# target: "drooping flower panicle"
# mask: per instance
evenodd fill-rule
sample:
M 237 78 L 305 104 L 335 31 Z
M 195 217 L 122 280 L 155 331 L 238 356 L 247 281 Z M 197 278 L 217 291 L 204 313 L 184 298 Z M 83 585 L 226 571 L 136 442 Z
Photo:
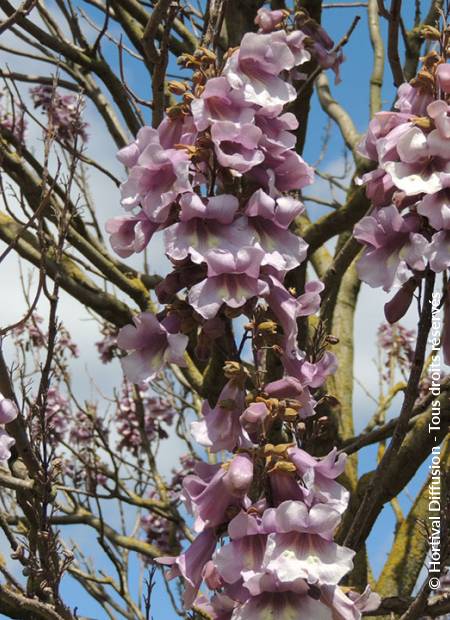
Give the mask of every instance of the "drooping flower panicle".
M 225 363 L 223 380 L 215 401 L 204 400 L 201 419 L 192 423 L 191 435 L 212 454 L 225 454 L 219 463 L 196 462 L 181 484 L 180 497 L 193 518 L 196 537 L 190 546 L 177 556 L 159 558 L 159 563 L 170 566 L 170 577 L 182 577 L 185 583 L 184 604 L 196 607 L 217 620 L 254 620 L 266 617 L 317 619 L 346 618 L 356 620 L 374 603 L 369 594 L 348 596 L 337 585 L 351 568 L 354 552 L 333 542 L 333 534 L 347 506 L 349 494 L 336 480 L 345 467 L 345 458 L 334 451 L 322 458 L 313 457 L 288 438 L 300 440 L 302 424 L 316 415 L 316 391 L 336 368 L 335 356 L 319 341 L 313 355 L 300 350 L 298 342 L 298 319 L 318 312 L 323 284 L 308 281 L 303 292 L 295 292 L 284 286 L 285 275 L 306 260 L 307 244 L 291 230 L 303 207 L 296 194 L 313 181 L 313 169 L 297 154 L 295 133 L 299 121 L 284 107 L 295 99 L 302 65 L 311 60 L 338 73 L 342 57 L 323 29 L 300 10 L 291 21 L 288 12 L 260 9 L 256 21 L 260 32 L 245 34 L 238 49 L 230 50 L 220 64 L 214 53 L 202 48 L 179 61 L 194 70 L 192 85 L 178 82 L 168 86 L 182 99 L 170 108 L 159 128 L 142 127 L 133 143 L 121 150 L 117 158 L 128 168 L 128 177 L 122 186 L 122 205 L 130 214 L 107 222 L 113 248 L 124 257 L 143 250 L 155 234 L 162 230 L 166 253 L 174 269 L 157 287 L 158 300 L 169 306 L 157 316 L 144 311 L 118 333 L 117 345 L 130 353 L 122 359 L 124 374 L 134 383 L 151 382 L 167 363 L 183 364 L 183 352 L 191 346 L 190 336 L 198 340 L 197 352 L 206 353 L 225 332 L 228 320 L 244 314 L 254 353 L 255 370 L 249 370 L 236 358 Z M 266 350 L 278 355 L 283 373 L 275 381 L 266 376 Z M 406 246 L 414 226 L 403 228 L 401 221 L 391 234 L 403 235 Z M 150 536 L 161 525 L 148 518 Z M 209 599 L 198 593 L 203 584 L 212 592 Z M 129 423 L 124 432 L 133 437 Z

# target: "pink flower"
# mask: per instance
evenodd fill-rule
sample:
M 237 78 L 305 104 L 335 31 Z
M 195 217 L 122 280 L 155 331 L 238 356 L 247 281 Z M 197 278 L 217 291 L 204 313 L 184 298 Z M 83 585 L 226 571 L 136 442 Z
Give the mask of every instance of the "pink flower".
M 435 230 L 441 230 L 443 229 L 450 230 L 450 189 L 444 189 L 436 193 L 425 195 L 419 203 L 417 207 L 417 212 L 421 215 L 427 217 L 430 224 Z
M 266 153 L 266 158 L 263 166 L 259 166 L 252 169 L 250 176 L 262 185 L 266 191 L 274 195 L 278 195 L 283 192 L 302 189 L 314 182 L 314 170 L 298 154 L 291 150 L 287 150 L 282 153 L 272 153 L 272 151 Z
M 223 73 L 233 88 L 242 91 L 246 101 L 256 104 L 262 107 L 283 105 L 295 99 L 296 93 L 294 87 L 278 76 L 282 71 L 292 69 L 295 65 L 295 58 L 287 43 L 287 37 L 285 31 L 279 31 L 268 34 L 246 33 L 243 38 L 239 50 L 233 53 L 228 60 Z
M 445 101 L 441 100 L 436 100 L 438 101 L 434 101 L 427 106 L 427 113 L 433 120 L 437 129 L 438 129 L 440 135 L 445 138 L 450 138 L 450 118 L 448 117 L 449 107 Z
M 342 454 L 337 457 L 337 452 L 334 448 L 326 457 L 319 459 L 313 457 L 303 450 L 299 448 L 290 448 L 288 452 L 289 458 L 297 468 L 298 475 L 302 478 L 304 485 L 302 488 L 303 499 L 307 505 L 313 505 L 314 503 L 327 504 L 331 508 L 341 514 L 346 510 L 349 498 L 349 494 L 344 487 L 334 480 L 345 470 L 346 455 Z
M 227 211 L 228 207 L 226 201 L 217 197 L 209 201 L 208 207 L 203 216 L 199 216 L 188 219 L 183 215 L 184 221 L 174 224 L 165 230 L 164 235 L 167 256 L 176 263 L 184 260 L 189 256 L 193 263 L 200 264 L 205 262 L 210 263 L 209 257 L 215 254 L 218 261 L 233 261 L 239 250 L 246 247 L 251 248 L 254 238 L 254 234 L 245 217 L 239 217 L 233 222 L 228 222 Z M 217 209 L 221 209 L 222 213 L 220 215 Z
M 218 162 L 222 167 L 231 169 L 239 175 L 243 174 L 264 161 L 264 155 L 258 146 L 262 135 L 261 129 L 250 123 L 239 125 L 229 121 L 217 121 L 212 125 L 211 136 Z
M 294 148 L 296 143 L 296 136 L 291 132 L 298 128 L 298 122 L 295 116 L 291 113 L 286 113 L 274 116 L 273 112 L 262 109 L 257 112 L 255 119 L 256 125 L 261 129 L 262 133 L 260 145 L 265 151 L 270 152 L 276 151 L 281 152 Z
M 235 256 L 227 252 L 212 251 L 207 257 L 208 267 L 208 277 L 191 288 L 188 297 L 190 305 L 202 316 L 206 319 L 214 318 L 223 303 L 232 308 L 242 307 L 249 299 L 267 294 L 269 291 L 267 283 L 259 278 L 260 265 L 265 253 L 257 247 L 249 247 L 240 249 Z
M 310 362 L 305 359 L 299 359 L 297 355 L 292 361 L 285 358 L 286 369 L 288 369 L 306 386 L 313 388 L 317 388 L 324 384 L 327 378 L 335 373 L 338 365 L 336 357 L 333 353 L 326 351 L 317 362 Z
M 332 620 L 331 610 L 321 602 L 313 598 L 307 594 L 307 588 L 302 592 L 298 592 L 280 590 L 279 592 L 267 591 L 257 596 L 249 598 L 244 604 L 236 608 L 231 617 L 231 620 L 261 620 L 261 618 L 277 618 L 281 620 L 299 620 L 303 618 L 310 618 L 316 620 Z
M 177 557 L 161 557 L 156 560 L 159 564 L 172 566 L 169 576 L 170 579 L 181 576 L 186 580 L 187 586 L 184 597 L 184 603 L 187 608 L 191 606 L 195 599 L 203 577 L 203 571 L 213 553 L 217 543 L 217 538 L 213 529 L 206 529 L 200 533 L 186 551 L 181 554 Z
M 406 131 L 408 125 L 406 125 L 410 119 L 410 114 L 384 111 L 383 111 L 376 114 L 371 121 L 367 132 L 362 141 L 358 146 L 358 152 L 365 157 L 378 162 L 379 157 L 378 150 L 378 142 L 387 136 L 396 128 L 402 126 L 402 131 Z
M 166 116 L 159 125 L 157 129 L 161 146 L 165 149 L 170 149 L 175 148 L 176 145 L 190 145 L 194 144 L 198 133 L 191 116 L 182 116 L 172 119 L 170 117 Z
M 289 231 L 288 227 L 295 217 L 304 210 L 302 203 L 289 196 L 281 197 L 276 201 L 262 190 L 257 190 L 249 200 L 245 212 L 249 217 L 249 224 L 255 233 L 258 246 L 264 251 L 265 255 L 262 261 L 262 265 L 270 265 L 278 271 L 288 271 L 299 265 L 306 258 L 307 245 L 302 239 Z
M 246 571 L 253 570 L 261 565 L 264 555 L 267 540 L 267 536 L 264 532 L 260 520 L 244 512 L 240 512 L 230 523 L 228 529 L 231 539 L 231 541 L 217 550 L 213 557 L 213 561 L 220 575 L 225 582 L 229 584 L 234 584 L 240 581 L 243 575 Z
M 426 135 L 418 126 L 406 126 L 407 130 L 395 139 L 395 147 L 394 151 L 388 151 L 380 146 L 378 150 L 380 157 L 380 165 L 391 177 L 395 186 L 408 196 L 412 196 L 422 193 L 434 193 L 444 188 L 450 181 L 450 150 L 449 141 L 440 129 L 435 129 Z M 390 135 L 393 139 L 395 129 Z
M 151 239 L 154 233 L 160 226 L 152 222 L 148 219 L 144 212 L 140 212 L 137 216 L 133 215 L 117 216 L 109 219 L 106 224 L 105 228 L 110 235 L 110 243 L 116 253 L 123 258 L 127 258 L 133 254 L 143 251 Z
M 267 590 L 268 580 L 272 581 L 274 590 L 308 591 L 307 584 L 320 586 L 327 585 L 336 585 L 353 567 L 352 559 L 355 552 L 323 538 L 319 535 L 304 533 L 297 530 L 291 530 L 287 532 L 269 534 L 263 560 L 259 569 L 243 573 L 244 583 L 254 597 Z
M 153 222 L 164 223 L 167 219 L 171 205 L 179 194 L 191 190 L 188 174 L 190 164 L 188 155 L 184 150 L 170 149 L 163 149 L 157 130 L 145 126 L 139 131 L 137 141 L 124 153 L 119 151 L 119 158 L 131 165 L 128 178 L 121 186 L 122 200 L 122 205 L 129 210 L 140 204 L 148 218 Z
M 301 383 L 298 378 L 292 376 L 288 376 L 268 384 L 264 388 L 264 392 L 271 398 L 277 398 L 281 400 L 287 399 L 295 401 L 299 404 L 290 403 L 291 408 L 297 409 L 300 417 L 305 418 L 314 415 L 314 409 L 316 402 L 312 396 L 307 386 Z
M 222 390 L 216 405 L 213 409 L 205 399 L 202 412 L 204 417 L 201 421 L 191 423 L 191 432 L 195 440 L 202 445 L 209 448 L 213 452 L 218 452 L 222 450 L 232 451 L 236 447 L 243 442 L 243 434 L 240 422 L 240 417 L 245 407 L 245 392 L 242 387 L 237 381 L 229 380 Z
M 217 221 L 222 224 L 231 224 L 234 219 L 240 203 L 236 197 L 228 194 L 224 194 L 203 198 L 194 193 L 187 193 L 180 197 L 180 213 L 179 218 L 181 222 L 186 222 L 197 218 Z
M 170 363 L 183 365 L 183 354 L 186 348 L 188 340 L 187 336 L 169 331 L 168 321 L 159 322 L 154 315 L 147 311 L 136 316 L 133 320 L 135 325 L 127 325 L 119 331 L 117 342 L 119 347 L 132 352 L 121 360 L 124 373 L 131 382 L 136 383 L 152 380 L 165 364 Z
M 394 107 L 402 113 L 412 114 L 416 115 L 423 116 L 429 103 L 432 101 L 432 96 L 424 91 L 419 87 L 415 87 L 408 83 L 404 83 L 399 86 L 398 91 L 398 97 Z
M 195 518 L 194 528 L 198 532 L 202 532 L 205 528 L 216 527 L 227 521 L 231 510 L 238 512 L 244 501 L 253 477 L 253 466 L 250 457 L 244 454 L 237 454 L 227 467 L 198 462 L 195 467 L 195 474 L 185 477 L 183 484 L 182 498 L 188 509 Z
M 357 240 L 366 244 L 366 249 L 357 266 L 360 278 L 373 287 L 381 286 L 388 291 L 392 286 L 402 261 L 412 269 L 423 270 L 426 264 L 424 256 L 428 243 L 424 236 L 419 233 L 421 226 L 420 219 L 413 214 L 402 216 L 394 206 L 379 209 L 374 215 L 365 217 L 354 227 L 354 235 Z
M 245 99 L 242 91 L 233 89 L 225 77 L 216 77 L 208 80 L 200 97 L 194 100 L 191 105 L 192 112 L 195 125 L 199 131 L 203 131 L 212 125 L 220 121 L 229 121 L 238 126 L 246 125 L 253 122 L 254 116 L 254 110 L 251 106 Z
M 259 432 L 265 420 L 269 414 L 269 411 L 265 403 L 261 402 L 253 402 L 245 409 L 239 419 L 241 425 L 252 441 L 257 442 Z

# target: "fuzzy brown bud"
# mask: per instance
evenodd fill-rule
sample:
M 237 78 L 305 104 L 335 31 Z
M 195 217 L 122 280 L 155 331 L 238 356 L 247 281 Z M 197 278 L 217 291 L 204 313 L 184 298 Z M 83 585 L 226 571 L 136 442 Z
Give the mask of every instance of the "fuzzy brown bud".
M 175 95 L 181 95 L 185 94 L 188 90 L 188 86 L 186 83 L 177 81 L 172 81 L 168 83 L 168 91 Z

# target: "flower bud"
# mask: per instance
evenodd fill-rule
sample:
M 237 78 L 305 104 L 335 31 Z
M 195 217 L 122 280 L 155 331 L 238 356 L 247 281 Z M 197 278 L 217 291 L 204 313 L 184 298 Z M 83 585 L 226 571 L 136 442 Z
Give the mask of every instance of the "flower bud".
M 439 65 L 436 70 L 436 75 L 439 87 L 446 93 L 450 93 L 450 64 L 445 63 Z
M 233 496 L 242 497 L 248 492 L 253 479 L 253 462 L 249 455 L 245 454 L 237 454 L 229 464 L 228 470 L 223 479 L 223 481 L 227 489 Z
M 386 320 L 391 324 L 400 320 L 407 312 L 412 302 L 413 296 L 418 284 L 415 278 L 410 278 L 398 291 L 390 301 L 385 304 L 384 309 Z
M 269 334 L 276 334 L 277 332 L 277 324 L 273 321 L 268 320 L 261 323 L 257 326 L 258 331 L 263 332 Z
M 182 95 L 186 93 L 188 89 L 188 87 L 186 83 L 177 81 L 171 81 L 168 85 L 168 89 L 172 94 L 177 95 Z
M 434 27 L 429 25 L 426 25 L 421 28 L 421 36 L 426 39 L 428 40 L 432 40 L 439 41 L 441 37 L 441 33 L 438 29 Z

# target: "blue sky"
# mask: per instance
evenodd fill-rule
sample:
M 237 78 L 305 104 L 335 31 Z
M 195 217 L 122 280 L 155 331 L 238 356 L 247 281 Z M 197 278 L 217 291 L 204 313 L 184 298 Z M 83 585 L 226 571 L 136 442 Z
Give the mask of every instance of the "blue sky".
M 351 114 L 358 130 L 365 131 L 369 118 L 369 81 L 372 68 L 372 55 L 367 27 L 366 8 L 325 9 L 323 13 L 323 24 L 333 38 L 338 41 L 348 29 L 356 14 L 362 17 L 345 49 L 346 61 L 342 67 L 342 83 L 334 87 L 331 73 L 330 80 L 334 96 Z M 370 384 L 375 370 L 372 363 L 375 352 L 373 344 L 375 328 L 383 320 L 382 309 L 385 294 L 363 287 L 361 298 L 361 308 L 357 314 L 357 341 L 356 364 L 360 378 Z M 375 575 L 379 573 L 390 547 L 394 522 L 391 508 L 387 507 L 378 521 L 369 539 L 369 551 Z M 314 95 L 304 155 L 305 159 L 310 162 L 316 161 L 320 153 L 327 120 Z M 101 620 L 106 619 L 106 615 L 84 592 L 72 579 L 65 579 L 63 586 L 64 599 L 72 606 L 78 606 L 79 614 Z M 147 73 L 126 55 L 125 69 L 128 83 L 141 97 L 150 98 L 150 86 Z M 333 126 L 327 152 L 321 168 L 335 172 L 343 168 L 343 158 L 344 146 L 338 130 Z M 120 213 L 116 188 L 107 188 L 99 182 L 94 195 L 102 196 L 101 217 L 105 218 Z M 154 620 L 173 620 L 178 617 L 172 611 L 162 585 L 159 580 L 154 595 Z M 361 430 L 373 410 L 370 401 L 361 389 L 357 388 L 355 394 L 355 414 L 357 430 Z M 108 154 L 98 152 L 108 139 L 105 128 L 97 123 L 89 147 L 99 159 L 103 156 L 107 162 L 113 159 L 110 145 Z M 87 528 L 72 527 L 69 535 L 88 548 L 96 548 L 95 536 Z M 102 368 L 96 365 L 97 377 L 100 387 L 111 385 L 111 378 L 119 380 L 119 368 Z M 395 94 L 389 66 L 386 65 L 383 99 L 385 108 L 390 108 Z M 360 467 L 361 473 L 373 468 L 376 448 L 372 447 L 361 451 Z M 79 365 L 81 372 L 77 376 L 77 387 L 81 393 L 87 392 L 87 375 Z M 133 569 L 130 576 L 130 587 L 137 592 L 138 564 L 136 558 L 132 563 Z M 414 494 L 426 473 L 426 466 L 423 466 L 408 490 Z M 107 572 L 112 571 L 109 562 L 102 554 L 94 557 L 95 563 Z M 118 67 L 117 51 L 108 45 L 105 49 L 112 66 Z M 163 268 L 161 245 L 157 245 L 151 256 L 159 267 Z M 86 350 L 92 350 L 92 331 L 85 321 Z M 68 299 L 62 311 L 71 325 L 73 306 Z M 309 210 L 313 219 L 327 211 L 322 208 L 312 205 Z M 99 13 L 83 3 L 83 8 L 100 23 Z M 407 511 L 411 502 L 405 493 L 400 498 L 401 506 Z M 392 410 L 392 415 L 397 415 L 399 403 L 397 399 Z M 117 164 L 111 163 L 118 175 L 123 174 Z M 322 193 L 327 190 L 321 183 L 318 189 Z M 413 324 L 415 320 L 411 316 L 407 322 Z M 175 70 L 176 66 L 172 61 L 170 69 Z M 383 34 L 387 28 L 382 24 Z M 166 462 L 166 470 L 171 469 Z

